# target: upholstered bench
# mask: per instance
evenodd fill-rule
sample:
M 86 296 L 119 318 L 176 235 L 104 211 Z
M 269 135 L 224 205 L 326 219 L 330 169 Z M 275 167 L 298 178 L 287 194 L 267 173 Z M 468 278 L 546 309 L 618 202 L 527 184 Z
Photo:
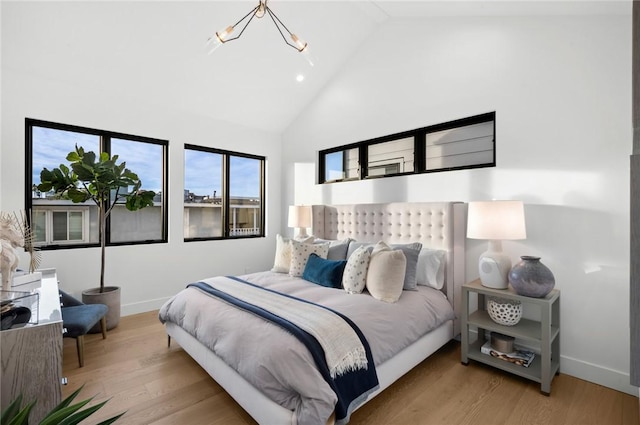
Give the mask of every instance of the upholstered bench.
M 84 363 L 84 336 L 100 321 L 103 339 L 106 339 L 106 314 L 108 310 L 107 306 L 103 304 L 85 304 L 61 290 L 60 291 L 61 308 L 63 323 L 63 337 L 70 337 L 76 339 L 77 350 L 79 362 L 79 367 L 83 367 Z

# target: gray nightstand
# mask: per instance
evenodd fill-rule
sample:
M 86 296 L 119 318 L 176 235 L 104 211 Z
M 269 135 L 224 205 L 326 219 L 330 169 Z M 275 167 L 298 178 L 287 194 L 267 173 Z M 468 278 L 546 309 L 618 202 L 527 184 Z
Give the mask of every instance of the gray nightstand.
M 461 323 L 462 329 L 461 362 L 466 365 L 470 359 L 478 361 L 532 380 L 541 384 L 541 392 L 546 395 L 550 395 L 552 378 L 559 371 L 560 347 L 560 290 L 553 289 L 545 298 L 534 298 L 518 295 L 511 287 L 503 290 L 483 287 L 478 279 L 462 286 L 462 314 Z M 481 346 L 486 340 L 486 331 L 496 332 L 513 337 L 540 348 L 540 352 L 535 358 L 529 367 L 519 366 L 491 356 L 481 353 Z M 501 325 L 493 321 L 485 309 L 485 296 L 492 296 L 520 301 L 524 304 L 532 304 L 540 307 L 541 313 L 541 321 L 523 319 L 514 326 Z M 470 314 L 469 295 L 471 291 L 478 295 L 478 309 Z M 477 330 L 478 337 L 474 342 L 470 342 L 470 332 L 473 328 Z

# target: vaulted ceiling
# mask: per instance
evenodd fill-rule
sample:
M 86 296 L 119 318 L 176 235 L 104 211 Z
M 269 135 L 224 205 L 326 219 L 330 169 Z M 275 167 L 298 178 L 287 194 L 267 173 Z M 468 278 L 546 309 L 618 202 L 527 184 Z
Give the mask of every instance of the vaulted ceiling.
M 121 95 L 123 99 L 167 105 L 195 114 L 240 124 L 271 132 L 281 132 L 297 117 L 334 75 L 348 63 L 371 32 L 388 20 L 450 15 L 552 14 L 575 13 L 629 13 L 631 1 L 454 1 L 304 1 L 270 0 L 268 4 L 289 29 L 308 42 L 315 65 L 311 67 L 302 55 L 285 45 L 270 18 L 254 19 L 240 39 L 227 43 L 208 56 L 205 43 L 214 32 L 236 22 L 258 3 L 254 1 L 169 2 L 157 1 L 127 2 L 24 2 L 24 8 L 37 8 L 38 13 L 20 13 L 19 19 L 7 20 L 3 15 L 3 26 L 13 26 L 11 34 L 29 31 L 29 36 L 3 41 L 3 67 L 35 74 L 85 87 L 89 90 Z M 52 69 L 46 66 L 48 58 L 64 58 L 63 65 Z M 20 57 L 20 63 L 7 63 L 6 57 Z M 402 45 L 402 34 L 398 34 L 398 46 Z M 299 75 L 304 77 L 303 82 L 296 81 Z

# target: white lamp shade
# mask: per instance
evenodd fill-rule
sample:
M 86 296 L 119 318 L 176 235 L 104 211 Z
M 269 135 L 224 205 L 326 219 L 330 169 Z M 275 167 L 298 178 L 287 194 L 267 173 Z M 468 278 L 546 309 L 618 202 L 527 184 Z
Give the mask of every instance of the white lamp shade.
M 288 227 L 301 228 L 307 228 L 311 227 L 312 223 L 312 212 L 310 206 L 289 206 L 288 223 Z
M 526 233 L 523 202 L 519 201 L 483 201 L 479 202 L 470 202 L 468 208 L 467 237 L 473 239 L 489 239 L 489 249 L 479 257 L 479 274 L 481 282 L 484 286 L 499 289 L 506 289 L 508 285 L 508 273 L 511 267 L 511 260 L 502 250 L 501 240 L 526 239 Z
M 473 239 L 506 240 L 526 239 L 526 232 L 523 201 L 488 201 L 470 202 L 468 206 L 467 237 Z

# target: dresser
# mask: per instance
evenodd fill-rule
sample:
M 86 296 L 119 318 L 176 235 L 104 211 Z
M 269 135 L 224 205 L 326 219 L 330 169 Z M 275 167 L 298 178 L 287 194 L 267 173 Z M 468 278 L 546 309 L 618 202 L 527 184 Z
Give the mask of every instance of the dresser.
M 3 410 L 21 393 L 23 394 L 23 406 L 30 401 L 37 400 L 30 416 L 30 423 L 37 423 L 61 401 L 63 329 L 57 278 L 55 269 L 41 270 L 42 278 L 41 282 L 13 287 L 17 291 L 34 291 L 39 294 L 38 311 L 38 321 L 21 327 L 0 331 L 0 340 L 1 362 L 0 368 L 1 396 L 1 406 Z

